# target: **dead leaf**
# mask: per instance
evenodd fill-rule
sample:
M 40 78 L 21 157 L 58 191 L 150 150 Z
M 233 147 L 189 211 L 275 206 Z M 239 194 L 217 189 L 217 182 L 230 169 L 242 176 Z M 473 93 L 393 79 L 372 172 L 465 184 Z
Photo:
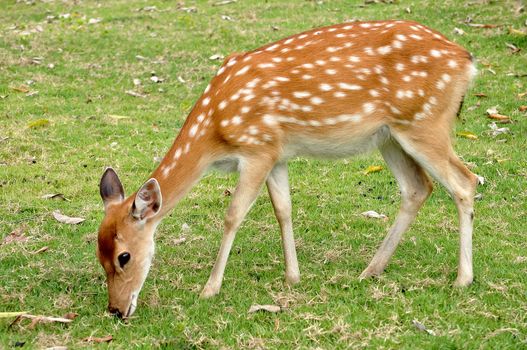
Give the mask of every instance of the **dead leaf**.
M 499 129 L 494 121 L 493 123 L 489 124 L 490 131 L 490 135 L 493 137 L 495 137 L 501 134 L 505 134 L 510 132 L 509 128 L 506 127 L 500 128 Z
M 135 58 L 141 61 L 144 60 L 146 60 L 146 57 L 140 55 L 136 55 Z
M 475 105 L 467 107 L 467 111 L 472 111 L 480 107 L 481 104 L 480 101 L 477 101 L 477 103 Z
M 140 79 L 134 78 L 133 81 L 134 86 L 138 86 L 142 84 L 141 83 Z
M 88 20 L 88 24 L 96 24 L 101 22 L 102 20 L 102 18 L 91 18 Z
M 254 304 L 256 305 L 251 305 L 250 309 L 248 311 L 249 315 L 250 313 L 254 313 L 260 311 L 264 311 L 272 313 L 276 313 L 281 311 L 281 307 L 276 305 L 262 305 Z
M 83 339 L 84 342 L 99 343 L 111 342 L 113 340 L 113 336 L 111 335 L 106 335 L 108 336 L 100 337 L 96 337 L 90 336 L 86 338 Z
M 180 76 L 178 76 L 177 79 L 180 83 L 184 84 L 187 82 Z
M 191 232 L 191 228 L 190 227 L 187 223 L 183 223 L 181 227 L 181 231 L 185 233 L 187 233 Z
M 144 98 L 148 97 L 144 94 L 141 94 L 141 93 L 130 90 L 125 91 L 126 94 L 136 97 Z
M 486 110 L 487 116 L 488 114 L 488 118 L 496 120 L 501 123 L 509 123 L 511 122 L 510 117 L 503 115 L 499 113 L 497 107 L 499 106 L 494 106 Z
M 81 223 L 86 220 L 84 218 L 76 217 L 71 217 L 61 214 L 60 211 L 57 210 L 53 212 L 53 217 L 58 221 L 62 223 L 68 224 L 72 224 L 72 225 Z
M 0 312 L 0 318 L 6 318 L 17 317 L 21 315 L 27 314 L 27 312 Z
M 164 81 L 164 79 L 159 77 L 155 75 L 154 75 L 150 77 L 150 80 L 155 83 L 160 83 Z
M 28 128 L 37 128 L 46 126 L 50 124 L 50 121 L 47 119 L 41 118 L 43 119 L 38 119 L 29 123 L 28 126 Z
M 66 201 L 71 201 L 65 197 L 64 194 L 60 193 L 54 193 L 50 194 L 46 194 L 40 197 L 43 199 L 60 199 Z
M 238 1 L 236 0 L 223 0 L 225 1 L 220 1 L 213 4 L 213 6 L 221 6 L 233 3 L 235 3 Z
M 374 173 L 379 172 L 383 170 L 383 167 L 381 166 L 371 165 L 366 168 L 367 169 L 363 172 L 366 176 L 367 175 L 371 173 Z
M 375 211 L 371 210 L 370 211 L 366 211 L 361 213 L 361 215 L 362 215 L 369 218 L 374 218 L 386 220 L 388 217 L 384 214 L 380 214 Z
M 484 93 L 475 93 L 474 96 L 482 98 L 480 97 L 489 97 Z
M 509 34 L 522 36 L 526 36 L 527 34 L 527 32 L 526 32 L 522 30 L 518 30 L 511 27 L 510 29 L 509 27 Z
M 434 331 L 427 328 L 423 324 L 418 321 L 414 319 L 412 322 L 413 325 L 419 330 L 427 333 L 430 335 L 435 336 L 436 334 Z
M 28 236 L 27 238 L 24 234 L 25 228 L 23 227 L 19 227 L 3 238 L 5 239 L 2 240 L 2 244 L 8 244 L 14 242 L 24 242 L 28 241 Z
M 30 319 L 31 323 L 28 327 L 29 329 L 33 329 L 38 323 L 70 323 L 73 321 L 70 319 L 68 319 L 60 317 L 53 317 L 38 315 L 38 316 L 25 313 L 20 315 L 11 323 L 10 327 L 18 323 L 23 319 Z
M 472 140 L 474 140 L 478 139 L 477 135 L 469 131 L 460 131 L 455 134 L 458 136 Z
M 39 94 L 39 91 L 34 90 L 36 91 L 31 91 L 27 93 L 26 94 L 27 97 L 36 96 Z
M 510 49 L 512 54 L 515 54 L 521 51 L 522 50 L 513 44 L 511 43 L 505 43 L 506 46 Z
M 173 240 L 172 239 L 172 244 L 175 245 L 179 245 L 185 242 L 188 239 L 184 236 L 177 238 Z
M 50 248 L 47 246 L 45 246 L 41 248 L 36 251 L 32 252 L 31 254 L 35 255 L 46 251 Z
M 66 313 L 63 317 L 63 318 L 73 320 L 78 316 L 78 314 L 73 312 L 68 312 L 70 313 Z
M 522 98 L 526 96 L 527 96 L 527 92 L 525 92 L 517 94 L 518 99 L 519 98 Z
M 234 21 L 233 18 L 227 15 L 223 15 L 220 17 L 224 20 L 229 21 Z
M 490 114 L 489 113 L 488 118 L 493 119 L 500 123 L 511 123 L 511 120 L 509 116 L 507 116 L 499 114 Z
M 460 35 L 464 35 L 465 33 L 462 29 L 455 27 L 453 31 L 454 33 L 455 34 Z
M 108 117 L 113 118 L 111 119 L 118 120 L 128 119 L 131 117 L 122 115 L 117 115 L 109 114 Z
M 478 182 L 480 185 L 484 185 L 485 183 L 485 178 L 482 176 L 476 174 L 477 178 L 478 178 Z
M 465 24 L 471 27 L 478 28 L 497 28 L 502 26 L 503 25 L 495 24 L 487 24 L 471 23 L 467 23 Z
M 15 91 L 24 93 L 28 93 L 30 90 L 28 86 L 26 85 L 21 85 L 17 87 L 15 87 L 11 88 Z
M 517 109 L 521 112 L 523 112 L 527 111 L 527 105 L 522 105 Z
M 223 55 L 219 54 L 215 54 L 211 56 L 208 58 L 211 60 L 221 60 L 225 57 Z

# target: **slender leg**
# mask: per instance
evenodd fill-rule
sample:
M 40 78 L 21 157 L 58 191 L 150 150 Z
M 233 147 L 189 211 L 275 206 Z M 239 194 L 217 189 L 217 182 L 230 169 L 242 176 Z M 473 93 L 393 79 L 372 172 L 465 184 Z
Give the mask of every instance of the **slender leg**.
M 238 228 L 254 202 L 269 172 L 273 168 L 274 160 L 264 157 L 246 159 L 240 173 L 239 181 L 225 218 L 224 233 L 218 255 L 210 276 L 200 296 L 202 298 L 209 298 L 219 293 L 221 286 L 226 265 L 231 248 Z
M 394 223 L 389 230 L 387 235 L 370 263 L 360 276 L 361 279 L 381 274 L 384 270 L 400 241 L 403 235 L 414 220 L 419 210 L 432 191 L 432 185 L 430 180 L 421 167 L 410 157 L 401 148 L 395 141 L 390 140 L 386 144 L 382 146 L 380 150 L 385 160 L 398 182 L 401 192 L 401 206 Z
M 300 273 L 298 265 L 292 226 L 292 210 L 289 185 L 288 180 L 288 172 L 286 163 L 277 163 L 271 172 L 266 182 L 274 209 L 276 217 L 280 226 L 285 263 L 285 278 L 287 283 L 291 285 L 300 282 Z
M 448 133 L 431 138 L 426 133 L 422 136 L 407 136 L 401 133 L 396 136 L 403 149 L 447 189 L 454 201 L 458 210 L 460 230 L 460 244 L 458 274 L 454 286 L 467 286 L 473 281 L 472 254 L 472 238 L 474 211 L 473 210 L 474 196 L 477 184 L 477 177 L 466 168 L 453 151 Z

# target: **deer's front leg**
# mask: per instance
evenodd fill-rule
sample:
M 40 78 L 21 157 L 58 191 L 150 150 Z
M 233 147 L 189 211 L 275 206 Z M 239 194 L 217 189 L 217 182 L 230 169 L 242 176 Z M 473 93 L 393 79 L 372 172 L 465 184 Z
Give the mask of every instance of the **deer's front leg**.
M 280 225 L 285 264 L 285 278 L 287 283 L 291 285 L 300 282 L 300 273 L 298 265 L 292 225 L 292 209 L 288 179 L 287 163 L 278 163 L 272 170 L 266 182 L 277 220 Z
M 243 160 L 238 184 L 233 196 L 225 218 L 224 233 L 216 261 L 210 276 L 200 296 L 202 298 L 209 298 L 219 293 L 221 286 L 226 265 L 231 248 L 238 228 L 254 202 L 263 184 L 274 164 L 274 160 L 266 156 L 262 156 Z

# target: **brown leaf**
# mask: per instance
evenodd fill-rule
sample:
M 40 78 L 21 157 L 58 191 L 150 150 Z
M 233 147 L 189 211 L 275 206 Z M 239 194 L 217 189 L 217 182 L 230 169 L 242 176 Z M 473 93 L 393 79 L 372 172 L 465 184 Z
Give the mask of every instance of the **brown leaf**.
M 511 43 L 505 43 L 506 46 L 510 49 L 512 54 L 515 54 L 520 52 L 522 50 L 513 44 Z
M 487 24 L 471 23 L 467 23 L 465 24 L 471 27 L 478 28 L 497 28 L 502 26 L 503 25 L 495 24 Z
M 111 342 L 113 340 L 113 336 L 111 335 L 106 335 L 108 336 L 100 337 L 96 337 L 90 336 L 83 339 L 84 342 L 99 343 Z
M 19 315 L 11 324 L 10 327 L 17 323 L 18 323 L 23 319 L 30 319 L 31 323 L 29 327 L 27 327 L 31 329 L 33 328 L 39 323 L 70 323 L 73 321 L 70 319 L 58 317 L 52 317 L 39 315 L 21 314 L 23 315 Z
M 45 246 L 31 253 L 34 254 L 38 254 L 46 251 L 50 248 L 47 246 Z
M 60 193 L 54 193 L 50 194 L 46 194 L 40 197 L 43 199 L 60 199 L 66 201 L 71 201 L 65 197 L 64 194 Z
M 15 91 L 24 93 L 28 93 L 30 90 L 28 86 L 26 85 L 20 85 L 20 86 L 12 88 Z
M 484 93 L 475 93 L 474 96 L 479 97 L 489 97 Z
M 86 220 L 84 218 L 76 217 L 71 217 L 61 214 L 60 211 L 57 210 L 53 212 L 53 217 L 58 221 L 62 223 L 68 224 L 72 224 L 72 225 L 81 223 Z
M 524 112 L 527 111 L 527 105 L 522 105 L 518 108 L 520 112 Z
M 126 90 L 128 91 L 125 91 L 125 93 L 131 96 L 143 98 L 144 98 L 148 97 L 144 94 L 141 94 L 141 93 L 130 90 Z
M 63 316 L 64 319 L 68 319 L 73 320 L 78 316 L 78 314 L 73 312 L 69 312 L 64 315 Z
M 250 313 L 254 313 L 260 311 L 264 311 L 272 313 L 276 313 L 281 311 L 281 307 L 276 305 L 262 305 L 254 304 L 256 305 L 251 305 L 250 309 L 248 311 L 249 315 Z
M 26 242 L 28 239 L 28 237 L 24 236 L 25 227 L 20 227 L 14 230 L 3 239 L 2 244 L 8 244 L 14 242 Z
M 491 119 L 495 120 L 500 123 L 511 123 L 511 120 L 509 116 L 502 115 L 500 114 L 495 113 L 487 115 L 490 120 Z

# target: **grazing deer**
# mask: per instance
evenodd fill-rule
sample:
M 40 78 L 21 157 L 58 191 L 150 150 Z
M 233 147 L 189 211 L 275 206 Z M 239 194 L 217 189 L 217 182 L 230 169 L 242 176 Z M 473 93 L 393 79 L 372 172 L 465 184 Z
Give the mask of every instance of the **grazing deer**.
M 473 200 L 477 179 L 456 156 L 451 145 L 451 130 L 464 95 L 476 71 L 470 53 L 439 33 L 415 22 L 401 21 L 373 21 L 341 24 L 312 30 L 283 39 L 250 52 L 232 55 L 227 58 L 190 113 L 172 146 L 150 178 L 137 192 L 126 198 L 118 175 L 109 167 L 100 181 L 100 192 L 105 206 L 105 216 L 99 229 L 97 255 L 107 274 L 110 312 L 122 317 L 129 317 L 136 309 L 138 295 L 149 270 L 154 251 L 154 233 L 161 220 L 183 197 L 208 168 L 217 167 L 240 172 L 239 181 L 226 215 L 224 233 L 218 255 L 210 276 L 200 296 L 204 298 L 212 297 L 220 291 L 225 268 L 236 232 L 265 182 L 281 231 L 285 262 L 285 280 L 294 285 L 300 278 L 293 234 L 287 160 L 298 155 L 331 158 L 346 157 L 378 148 L 399 184 L 402 204 L 394 223 L 371 262 L 359 277 L 365 278 L 382 273 L 403 235 L 433 189 L 429 174 L 449 191 L 458 209 L 460 225 L 460 245 L 458 273 L 455 286 L 467 286 L 473 281 L 472 253 Z

